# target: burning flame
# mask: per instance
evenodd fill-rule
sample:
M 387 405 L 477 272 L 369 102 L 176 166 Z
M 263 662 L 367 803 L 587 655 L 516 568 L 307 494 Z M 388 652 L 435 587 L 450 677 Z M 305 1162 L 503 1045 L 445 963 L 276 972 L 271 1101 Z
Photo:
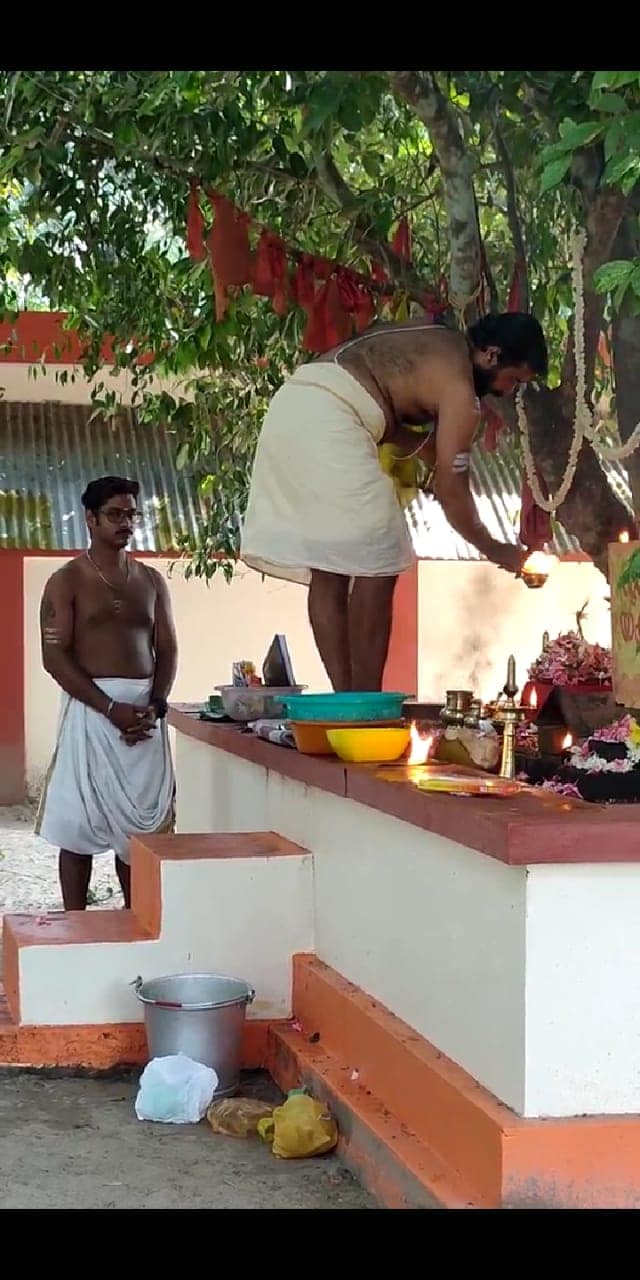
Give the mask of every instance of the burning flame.
M 629 532 L 626 530 L 622 530 L 619 535 L 618 540 L 621 543 L 629 543 Z
M 564 751 L 568 750 L 572 747 L 573 743 L 573 739 L 572 734 L 568 732 L 565 736 L 562 741 L 561 747 Z
M 537 691 L 534 687 L 530 692 L 529 701 L 529 707 L 533 710 L 537 709 L 538 703 Z
M 408 760 L 408 765 L 420 765 L 427 763 L 433 740 L 432 735 L 422 735 L 419 731 L 414 721 L 410 727 L 410 753 Z
M 556 557 L 537 550 L 532 552 L 522 566 L 522 573 L 541 574 L 548 575 L 554 562 Z

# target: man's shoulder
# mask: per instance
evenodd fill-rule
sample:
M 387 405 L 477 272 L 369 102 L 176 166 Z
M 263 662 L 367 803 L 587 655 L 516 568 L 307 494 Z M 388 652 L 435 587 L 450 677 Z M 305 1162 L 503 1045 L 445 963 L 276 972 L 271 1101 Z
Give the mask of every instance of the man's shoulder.
M 59 587 L 68 590 L 74 588 L 80 579 L 82 572 L 82 562 L 85 558 L 83 554 L 76 556 L 58 569 L 49 577 L 45 585 L 45 590 L 52 588 Z
M 163 574 L 144 561 L 139 561 L 138 563 L 157 591 L 163 591 L 166 587 L 166 579 Z

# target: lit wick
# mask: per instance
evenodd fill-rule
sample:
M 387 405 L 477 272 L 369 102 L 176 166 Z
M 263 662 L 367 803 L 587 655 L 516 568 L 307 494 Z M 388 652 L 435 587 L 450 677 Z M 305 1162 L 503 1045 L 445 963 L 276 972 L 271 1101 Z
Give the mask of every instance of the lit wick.
M 573 739 L 572 734 L 568 732 L 565 736 L 562 742 L 561 747 L 562 751 L 568 751 L 572 747 L 573 743 Z
M 626 530 L 622 530 L 619 535 L 618 541 L 625 544 L 629 542 L 629 532 Z
M 533 710 L 537 709 L 538 703 L 537 691 L 534 687 L 530 692 L 529 701 L 529 707 Z
M 415 722 L 412 722 L 410 729 L 410 753 L 408 759 L 408 765 L 422 765 L 426 763 L 428 759 L 432 745 L 433 739 L 433 735 L 424 735 L 420 733 Z

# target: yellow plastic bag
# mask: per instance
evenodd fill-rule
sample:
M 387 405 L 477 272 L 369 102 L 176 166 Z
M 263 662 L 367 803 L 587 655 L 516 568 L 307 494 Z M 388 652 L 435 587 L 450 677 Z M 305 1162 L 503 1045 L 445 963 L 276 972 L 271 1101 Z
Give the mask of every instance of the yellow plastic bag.
M 259 1122 L 270 1118 L 273 1110 L 271 1105 L 260 1100 L 246 1097 L 230 1097 L 212 1103 L 207 1112 L 207 1120 L 213 1132 L 221 1135 L 243 1138 L 258 1131 Z
M 338 1139 L 337 1126 L 324 1104 L 299 1091 L 293 1091 L 282 1106 L 275 1109 L 271 1117 L 258 1121 L 258 1132 L 265 1141 L 271 1143 L 273 1156 L 285 1159 L 305 1158 L 326 1153 L 336 1146 Z

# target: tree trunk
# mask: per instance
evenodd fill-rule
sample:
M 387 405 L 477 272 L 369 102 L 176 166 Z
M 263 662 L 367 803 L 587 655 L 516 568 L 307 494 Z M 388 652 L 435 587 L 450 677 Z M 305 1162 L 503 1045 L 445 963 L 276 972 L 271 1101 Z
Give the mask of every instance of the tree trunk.
M 616 539 L 621 531 L 628 528 L 629 518 L 626 508 L 615 495 L 609 485 L 592 448 L 584 443 L 580 454 L 573 484 L 566 500 L 558 510 L 557 516 L 567 531 L 574 536 L 604 575 L 608 577 L 608 544 Z M 562 389 L 541 388 L 528 390 L 525 398 L 532 452 L 536 466 L 551 493 L 557 490 L 562 479 L 573 435 L 573 408 L 567 416 Z
M 640 418 L 640 317 L 632 311 L 635 297 L 630 290 L 613 317 L 612 332 L 617 421 L 621 440 L 625 441 L 629 438 Z M 628 214 L 624 219 L 620 227 L 613 251 L 613 258 L 629 260 L 640 256 L 640 236 L 638 232 L 637 215 Z M 625 460 L 623 464 L 627 470 L 632 493 L 633 506 L 636 517 L 640 512 L 640 449 Z
M 440 167 L 449 228 L 452 302 L 458 318 L 469 323 L 473 316 L 475 298 L 481 284 L 481 254 L 472 165 L 452 104 L 444 97 L 432 72 L 400 71 L 388 73 L 392 89 L 396 96 L 407 101 L 428 130 Z M 596 351 L 601 328 L 604 300 L 592 287 L 594 270 L 609 259 L 627 205 L 621 191 L 598 187 L 604 164 L 601 149 L 592 146 L 576 153 L 572 166 L 572 183 L 581 193 L 586 213 L 587 237 L 584 264 L 585 294 L 585 350 L 587 395 L 592 391 Z M 606 577 L 608 570 L 608 546 L 629 523 L 628 513 L 609 486 L 591 445 L 583 444 L 571 491 L 557 514 L 567 531 L 574 536 Z M 576 376 L 573 337 L 570 333 L 559 388 L 529 387 L 526 398 L 532 454 L 538 471 L 552 494 L 558 489 L 566 465 L 573 434 L 576 399 Z M 515 404 L 493 401 L 493 406 L 509 427 L 517 432 Z M 458 299 L 471 301 L 468 307 L 457 307 Z

